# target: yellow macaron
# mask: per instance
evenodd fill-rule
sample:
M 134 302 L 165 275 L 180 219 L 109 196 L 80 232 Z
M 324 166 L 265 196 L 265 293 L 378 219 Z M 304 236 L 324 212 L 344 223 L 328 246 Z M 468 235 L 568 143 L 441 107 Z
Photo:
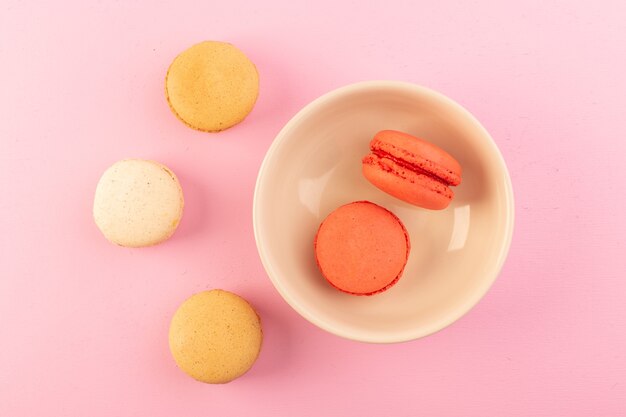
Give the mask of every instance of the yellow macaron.
M 241 376 L 251 368 L 260 353 L 263 335 L 259 316 L 248 302 L 236 294 L 222 290 L 216 289 L 195 294 L 182 303 L 172 318 L 169 331 L 169 346 L 174 359 L 179 368 L 198 381 L 214 384 L 227 383 Z
M 166 97 L 171 110 L 183 123 L 196 130 L 208 132 L 217 132 L 233 126 L 242 121 L 253 109 L 259 93 L 259 76 L 255 66 L 242 51 L 229 43 L 214 41 L 205 41 L 191 47 L 177 56 L 169 67 L 166 77 Z

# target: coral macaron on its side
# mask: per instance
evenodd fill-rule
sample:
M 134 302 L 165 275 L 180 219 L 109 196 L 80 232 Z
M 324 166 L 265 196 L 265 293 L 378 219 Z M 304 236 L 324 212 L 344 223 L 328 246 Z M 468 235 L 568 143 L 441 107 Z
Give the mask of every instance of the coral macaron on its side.
M 371 152 L 363 158 L 362 163 L 363 175 L 374 185 L 383 191 L 405 202 L 421 207 L 434 210 L 444 209 L 449 205 L 455 195 L 449 186 L 458 186 L 461 182 L 462 168 L 455 158 L 434 144 L 402 132 L 391 130 L 384 130 L 377 133 L 369 144 Z

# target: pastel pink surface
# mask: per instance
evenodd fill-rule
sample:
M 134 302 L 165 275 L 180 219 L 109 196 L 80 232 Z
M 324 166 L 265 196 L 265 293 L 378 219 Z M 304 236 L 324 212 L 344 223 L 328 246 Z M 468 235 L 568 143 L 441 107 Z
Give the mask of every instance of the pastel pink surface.
M 0 74 L 4 82 L 0 128 L 0 416 L 164 416 L 201 414 L 275 416 L 310 415 L 555 416 L 626 415 L 626 278 L 623 157 L 626 153 L 624 106 L 626 51 L 623 40 L 624 2 L 555 1 L 395 2 L 368 3 L 267 1 L 258 5 L 248 2 L 94 2 L 35 3 L 7 0 L 0 7 Z M 281 126 L 301 107 L 324 92 L 349 83 L 372 79 L 397 79 L 425 85 L 447 94 L 471 110 L 492 134 L 509 166 L 516 197 L 516 228 L 510 255 L 499 279 L 482 302 L 460 321 L 432 337 L 397 345 L 369 345 L 340 339 L 315 328 L 290 309 L 267 279 L 255 250 L 251 216 L 253 186 L 262 157 Z M 237 292 L 253 303 L 263 318 L 265 341 L 258 363 L 244 378 L 223 387 L 198 384 L 177 369 L 167 350 L 168 321 L 181 301 L 193 293 L 216 286 Z M 262 89 L 255 109 L 243 123 L 217 136 L 189 130 L 171 115 L 163 95 L 164 76 L 171 59 L 188 46 L 206 38 L 233 42 L 258 65 Z M 113 161 L 128 157 L 155 159 L 174 169 L 185 191 L 186 212 L 175 236 L 154 248 L 124 249 L 105 242 L 91 219 L 92 196 L 99 176 Z

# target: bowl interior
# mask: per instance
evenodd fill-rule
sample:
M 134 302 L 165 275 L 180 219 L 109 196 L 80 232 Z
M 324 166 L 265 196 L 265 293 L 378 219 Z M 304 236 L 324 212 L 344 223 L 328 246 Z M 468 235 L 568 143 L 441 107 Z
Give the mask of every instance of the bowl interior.
M 393 342 L 409 340 L 435 332 L 462 316 L 483 296 L 497 275 L 507 254 L 513 227 L 513 199 L 509 177 L 501 155 L 485 129 L 462 107 L 438 93 L 415 85 L 393 82 L 371 82 L 357 84 L 334 91 L 309 104 L 288 123 L 274 141 L 260 170 L 254 202 L 254 223 L 258 249 L 263 263 L 272 281 L 285 300 L 304 317 L 325 330 L 347 338 L 371 342 Z M 405 272 L 397 284 L 386 292 L 370 297 L 354 296 L 342 293 L 331 287 L 320 274 L 315 262 L 313 243 L 319 225 L 328 214 L 340 205 L 359 200 L 369 200 L 394 212 L 404 223 L 410 235 L 412 249 Z M 448 209 L 441 211 L 430 211 L 406 204 L 373 187 L 361 174 L 361 158 L 368 153 L 368 144 L 375 133 L 384 129 L 395 129 L 419 136 L 440 146 L 456 158 L 463 166 L 463 183 L 455 189 L 455 198 Z

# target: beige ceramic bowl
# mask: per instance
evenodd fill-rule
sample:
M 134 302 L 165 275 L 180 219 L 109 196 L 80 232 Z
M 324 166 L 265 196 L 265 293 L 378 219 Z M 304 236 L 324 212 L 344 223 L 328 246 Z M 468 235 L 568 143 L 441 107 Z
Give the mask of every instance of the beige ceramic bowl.
M 430 89 L 402 82 L 375 81 L 349 85 L 322 96 L 305 107 L 278 134 L 268 152 L 259 172 L 254 199 L 254 227 L 257 246 L 263 264 L 274 285 L 285 300 L 306 319 L 323 329 L 340 336 L 360 341 L 386 343 L 405 341 L 425 336 L 444 328 L 468 312 L 487 291 L 497 276 L 506 258 L 512 235 L 514 219 L 514 204 L 511 184 L 505 163 L 490 135 L 470 113 L 452 100 Z M 412 249 L 404 274 L 397 284 L 386 292 L 369 297 L 344 294 L 330 286 L 320 274 L 315 262 L 313 241 L 321 221 L 333 210 L 341 205 L 358 200 L 368 200 L 387 208 L 401 218 L 410 234 Z M 368 143 L 375 133 L 384 129 L 395 129 L 419 136 L 435 143 L 457 158 L 463 168 L 463 183 L 455 189 L 455 199 L 445 211 L 430 211 L 403 203 L 372 186 L 361 174 L 361 158 L 368 153 Z

